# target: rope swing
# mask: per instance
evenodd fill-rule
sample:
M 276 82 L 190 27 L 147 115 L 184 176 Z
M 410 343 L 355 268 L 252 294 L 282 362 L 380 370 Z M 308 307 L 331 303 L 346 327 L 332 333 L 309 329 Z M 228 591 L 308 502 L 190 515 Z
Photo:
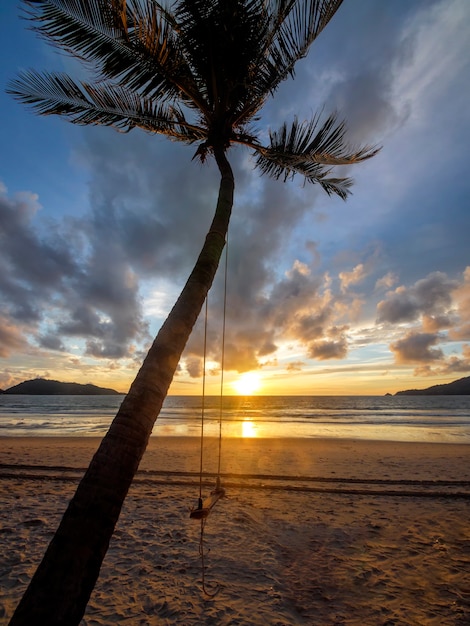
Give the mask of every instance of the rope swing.
M 225 490 L 221 485 L 220 477 L 221 469 L 222 429 L 223 405 L 224 377 L 225 343 L 226 317 L 227 287 L 228 249 L 228 235 L 227 237 L 225 252 L 224 289 L 223 302 L 223 316 L 221 362 L 221 371 L 219 411 L 218 463 L 215 487 L 204 501 L 202 496 L 203 478 L 203 455 L 204 433 L 205 405 L 206 373 L 207 337 L 208 315 L 208 294 L 206 297 L 205 304 L 204 327 L 203 370 L 201 409 L 200 463 L 199 476 L 199 495 L 197 508 L 191 510 L 190 518 L 200 520 L 201 524 L 200 530 L 199 553 L 201 558 L 202 580 L 202 590 L 209 598 L 217 595 L 219 591 L 218 584 L 213 592 L 209 592 L 206 587 L 205 576 L 204 532 L 207 519 L 212 509 L 219 499 L 225 495 Z
M 227 287 L 228 249 L 228 236 L 227 238 L 225 253 L 224 288 L 223 303 L 223 317 L 222 340 L 221 365 L 221 378 L 220 389 L 219 412 L 218 465 L 215 488 L 210 493 L 208 497 L 203 500 L 202 494 L 203 470 L 203 454 L 204 432 L 205 408 L 206 370 L 207 338 L 208 314 L 208 296 L 206 297 L 205 306 L 204 333 L 203 364 L 203 374 L 201 408 L 201 426 L 200 449 L 199 492 L 198 504 L 196 508 L 191 511 L 190 516 L 193 519 L 205 520 L 218 500 L 225 495 L 225 489 L 222 487 L 220 479 L 221 465 L 222 431 L 223 403 L 224 371 L 226 316 Z

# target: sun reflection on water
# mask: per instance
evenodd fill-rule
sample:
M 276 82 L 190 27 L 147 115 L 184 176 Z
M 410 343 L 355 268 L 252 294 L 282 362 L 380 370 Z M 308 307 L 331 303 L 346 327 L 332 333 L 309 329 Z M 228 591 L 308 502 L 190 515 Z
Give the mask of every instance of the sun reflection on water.
M 249 419 L 245 419 L 242 423 L 242 437 L 245 438 L 250 438 L 257 437 L 257 427 L 255 423 L 251 420 Z

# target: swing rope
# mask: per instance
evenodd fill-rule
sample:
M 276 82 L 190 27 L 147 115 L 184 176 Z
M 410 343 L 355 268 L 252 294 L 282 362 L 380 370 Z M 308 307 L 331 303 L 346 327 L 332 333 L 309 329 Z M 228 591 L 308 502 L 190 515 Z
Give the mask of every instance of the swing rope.
M 206 373 L 206 363 L 207 341 L 208 311 L 208 293 L 205 302 L 204 338 L 203 355 L 203 376 L 202 387 L 201 410 L 201 425 L 200 448 L 200 464 L 199 497 L 198 509 L 202 509 L 202 486 L 203 464 L 203 454 L 204 432 L 205 404 L 205 395 Z
M 228 235 L 227 237 L 225 252 L 224 284 L 223 301 L 223 316 L 222 335 L 221 358 L 221 377 L 220 388 L 219 411 L 218 461 L 215 493 L 223 491 L 220 484 L 221 463 L 222 451 L 222 434 L 224 381 L 225 347 L 227 300 L 228 249 Z M 204 514 L 202 495 L 203 479 L 203 458 L 206 392 L 206 371 L 207 349 L 208 319 L 208 298 L 209 294 L 207 294 L 205 302 L 204 325 L 203 358 L 202 389 L 201 406 L 200 455 L 199 482 L 199 497 L 198 508 L 192 512 L 192 517 L 198 517 L 198 512 L 206 517 L 208 513 Z
M 221 377 L 220 390 L 219 413 L 218 465 L 215 492 L 220 494 L 224 492 L 220 484 L 221 460 L 222 434 L 223 400 L 224 380 L 225 342 L 226 318 L 227 286 L 228 258 L 228 233 L 227 235 L 225 254 L 224 284 L 223 305 L 223 318 L 222 337 L 221 360 Z M 203 463 L 204 424 L 205 412 L 206 365 L 207 339 L 208 313 L 208 294 L 205 303 L 204 340 L 203 369 L 201 412 L 200 464 L 199 489 L 199 495 L 198 510 L 203 512 L 202 487 Z M 207 515 L 201 514 L 201 522 L 199 546 L 199 552 L 201 559 L 201 575 L 202 589 L 205 595 L 209 597 L 215 597 L 221 588 L 216 584 L 214 592 L 209 592 L 206 587 L 205 572 L 204 533 Z
M 219 442 L 218 461 L 217 480 L 217 484 L 220 488 L 221 457 L 222 437 L 223 400 L 224 396 L 224 376 L 225 354 L 226 315 L 227 295 L 227 284 L 228 262 L 228 247 L 229 243 L 228 236 L 228 232 L 227 232 L 225 252 L 224 284 L 223 305 L 223 318 L 222 335 L 221 358 L 221 376 L 220 389 L 219 412 Z
M 199 552 L 201 559 L 201 577 L 202 589 L 204 594 L 209 597 L 214 597 L 218 594 L 220 590 L 220 586 L 216 583 L 215 588 L 213 592 L 208 591 L 206 586 L 205 577 L 205 565 L 204 542 L 204 531 L 207 518 L 201 518 L 201 525 L 199 547 Z

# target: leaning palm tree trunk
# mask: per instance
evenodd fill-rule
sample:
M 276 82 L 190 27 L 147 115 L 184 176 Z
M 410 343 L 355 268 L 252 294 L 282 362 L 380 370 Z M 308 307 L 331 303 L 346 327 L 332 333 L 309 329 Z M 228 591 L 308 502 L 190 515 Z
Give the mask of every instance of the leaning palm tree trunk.
M 221 176 L 216 212 L 201 252 L 190 276 L 176 303 L 162 327 L 118 412 L 94 457 L 66 511 L 60 525 L 10 622 L 10 626 L 75 626 L 80 622 L 95 584 L 126 495 L 139 465 L 182 353 L 213 281 L 224 246 L 233 202 L 234 181 L 231 167 L 222 150 L 215 150 L 215 155 Z

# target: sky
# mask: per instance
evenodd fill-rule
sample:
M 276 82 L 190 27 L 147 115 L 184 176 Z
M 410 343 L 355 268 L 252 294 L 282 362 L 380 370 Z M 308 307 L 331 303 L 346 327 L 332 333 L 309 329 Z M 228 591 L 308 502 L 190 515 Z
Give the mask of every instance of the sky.
M 377 395 L 448 382 L 470 374 L 470 179 L 468 168 L 470 153 L 470 2 L 466 0 L 346 0 L 296 69 L 295 77 L 283 83 L 256 123 L 262 138 L 285 121 L 310 119 L 319 110 L 325 115 L 336 109 L 347 122 L 350 143 L 383 146 L 379 154 L 369 161 L 340 171 L 354 178 L 353 194 L 346 202 L 298 179 L 285 183 L 260 176 L 249 151 L 236 148 L 228 152 L 237 180 L 228 249 L 224 392 L 294 395 Z M 1 3 L 0 74 L 1 145 L 0 162 L 0 388 L 5 389 L 24 380 L 39 377 L 101 385 L 126 393 L 150 344 L 185 283 L 200 250 L 215 207 L 219 180 L 215 164 L 192 161 L 194 148 L 135 130 L 125 135 L 108 128 L 75 126 L 57 117 L 39 117 L 5 93 L 6 83 L 23 69 L 58 70 L 77 75 L 75 62 L 55 51 L 28 29 L 15 0 Z M 224 277 L 223 262 L 209 296 L 206 365 L 206 393 L 220 393 Z M 187 345 L 169 392 L 173 394 L 201 394 L 204 319 L 200 318 Z

